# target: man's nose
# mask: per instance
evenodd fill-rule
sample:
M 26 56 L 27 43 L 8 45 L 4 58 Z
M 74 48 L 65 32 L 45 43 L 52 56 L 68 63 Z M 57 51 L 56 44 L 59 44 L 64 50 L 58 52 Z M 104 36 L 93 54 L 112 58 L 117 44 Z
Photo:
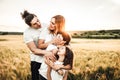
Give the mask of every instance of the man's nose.
M 38 25 L 40 25 L 40 22 L 37 22 Z

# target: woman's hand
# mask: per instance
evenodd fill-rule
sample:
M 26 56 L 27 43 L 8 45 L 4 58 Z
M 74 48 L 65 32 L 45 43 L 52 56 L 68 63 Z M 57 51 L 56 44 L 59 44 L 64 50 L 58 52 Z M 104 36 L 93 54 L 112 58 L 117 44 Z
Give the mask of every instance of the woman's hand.
M 64 41 L 59 37 L 55 37 L 54 39 L 53 37 L 52 43 L 55 45 L 60 45 L 65 43 L 65 41 Z

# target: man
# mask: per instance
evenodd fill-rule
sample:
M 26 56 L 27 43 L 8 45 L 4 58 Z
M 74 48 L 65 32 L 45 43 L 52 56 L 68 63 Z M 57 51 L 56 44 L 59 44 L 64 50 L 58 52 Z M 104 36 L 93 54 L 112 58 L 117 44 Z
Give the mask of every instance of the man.
M 25 22 L 29 27 L 25 30 L 23 36 L 24 36 L 24 40 L 27 46 L 30 50 L 30 54 L 31 66 L 31 70 L 32 80 L 38 80 L 39 78 L 39 74 L 38 70 L 40 67 L 43 60 L 43 57 L 46 53 L 46 57 L 48 55 L 52 59 L 54 58 L 54 54 L 51 54 L 53 53 L 45 50 L 42 50 L 38 48 L 37 49 L 38 43 L 38 38 L 41 32 L 44 28 L 41 24 L 39 20 L 35 14 L 29 13 L 29 12 L 25 10 L 22 14 L 21 12 L 21 15 Z

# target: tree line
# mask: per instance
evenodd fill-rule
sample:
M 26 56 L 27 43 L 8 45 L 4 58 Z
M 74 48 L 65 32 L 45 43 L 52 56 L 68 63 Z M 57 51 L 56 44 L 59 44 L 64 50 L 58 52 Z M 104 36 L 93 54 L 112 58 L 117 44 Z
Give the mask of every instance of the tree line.
M 98 39 L 120 39 L 120 30 L 100 30 L 98 31 L 84 31 L 82 32 L 78 31 L 71 34 L 72 37 L 75 38 L 85 38 Z

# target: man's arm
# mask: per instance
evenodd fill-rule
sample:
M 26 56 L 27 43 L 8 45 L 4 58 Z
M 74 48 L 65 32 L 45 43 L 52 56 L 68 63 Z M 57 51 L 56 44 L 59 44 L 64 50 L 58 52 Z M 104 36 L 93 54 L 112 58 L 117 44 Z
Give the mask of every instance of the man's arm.
M 27 44 L 28 47 L 34 54 L 39 55 L 44 55 L 48 53 L 49 54 L 53 53 L 45 50 L 42 50 L 38 48 L 37 47 L 33 41 L 32 41 L 28 43 Z
M 45 49 L 47 48 L 49 44 L 60 45 L 60 44 L 64 44 L 66 42 L 62 40 L 61 39 L 56 37 L 57 38 L 52 39 L 52 40 L 45 43 L 45 40 L 43 39 L 39 39 L 38 42 L 38 48 Z
M 49 46 L 48 45 L 53 43 L 53 41 L 50 41 L 45 43 L 43 39 L 39 39 L 38 42 L 38 48 L 45 49 Z

